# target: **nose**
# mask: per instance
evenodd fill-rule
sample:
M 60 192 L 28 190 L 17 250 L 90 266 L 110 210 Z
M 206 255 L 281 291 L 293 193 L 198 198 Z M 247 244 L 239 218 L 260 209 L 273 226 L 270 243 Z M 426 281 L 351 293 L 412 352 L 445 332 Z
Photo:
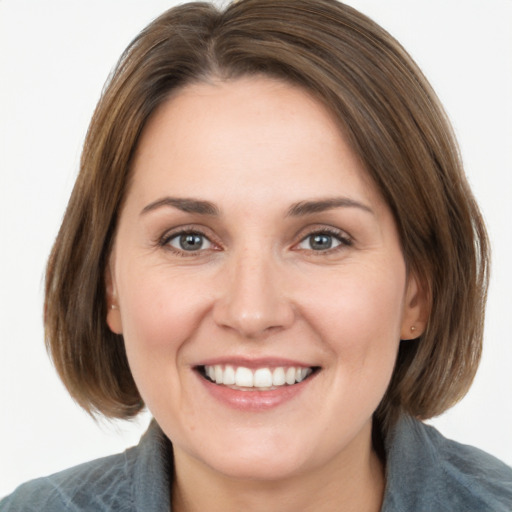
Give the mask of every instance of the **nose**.
M 283 273 L 273 261 L 271 256 L 249 254 L 246 252 L 231 262 L 222 279 L 222 287 L 215 305 L 213 314 L 215 322 L 223 328 L 235 331 L 245 339 L 256 339 L 261 338 L 273 332 L 288 328 L 293 322 L 295 315 L 293 305 L 287 294 Z

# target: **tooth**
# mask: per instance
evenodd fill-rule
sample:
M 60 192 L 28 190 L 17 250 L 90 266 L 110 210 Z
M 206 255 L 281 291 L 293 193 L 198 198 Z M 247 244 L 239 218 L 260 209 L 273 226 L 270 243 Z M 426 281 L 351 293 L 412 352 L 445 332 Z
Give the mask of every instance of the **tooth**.
M 222 366 L 218 365 L 215 365 L 215 379 L 214 379 L 217 384 L 222 384 L 223 379 L 223 375 Z
M 261 368 L 256 370 L 254 374 L 254 387 L 272 387 L 272 374 L 269 368 Z
M 288 385 L 292 385 L 295 384 L 296 378 L 296 370 L 294 367 L 290 367 L 286 370 L 285 379 L 285 380 Z
M 205 365 L 204 370 L 209 379 L 218 384 L 230 386 L 235 385 L 242 387 L 248 387 L 269 388 L 273 386 L 281 386 L 285 384 L 291 385 L 301 382 L 312 373 L 312 368 L 296 367 L 278 367 L 273 370 L 266 368 L 260 368 L 253 372 L 251 369 L 243 367 L 234 368 L 232 365 Z
M 229 365 L 225 367 L 223 378 L 223 382 L 221 382 L 225 385 L 234 385 L 235 383 L 235 372 L 233 367 Z
M 310 369 L 308 368 L 297 368 L 297 372 L 296 377 L 297 382 L 300 382 L 304 380 L 309 373 Z
M 272 384 L 275 386 L 279 386 L 284 385 L 286 381 L 285 378 L 285 373 L 283 368 L 281 367 L 277 367 L 274 371 L 272 375 Z
M 253 373 L 250 369 L 243 367 L 238 367 L 235 374 L 235 385 L 242 387 L 253 387 L 254 385 Z
M 300 382 L 304 380 L 311 372 L 311 369 L 309 368 L 299 368 L 301 369 L 297 369 L 297 376 L 296 378 L 298 382 Z

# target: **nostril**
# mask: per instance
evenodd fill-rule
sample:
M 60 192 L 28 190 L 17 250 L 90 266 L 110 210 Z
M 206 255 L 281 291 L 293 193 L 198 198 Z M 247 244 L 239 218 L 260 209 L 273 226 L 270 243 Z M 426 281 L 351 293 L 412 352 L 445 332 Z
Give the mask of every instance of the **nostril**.
M 249 294 L 228 297 L 215 305 L 214 314 L 214 319 L 221 328 L 234 330 L 242 336 L 248 339 L 256 339 L 287 328 L 293 324 L 295 313 L 290 303 L 284 298 L 279 296 L 274 292 L 269 291 L 266 295 L 262 294 L 253 296 Z
M 234 330 L 241 336 L 248 339 L 256 339 L 290 326 L 293 322 L 294 312 L 290 302 L 283 292 L 283 273 L 271 256 L 266 257 L 254 247 L 249 251 L 244 251 L 234 255 L 219 285 L 219 293 L 213 309 L 213 316 L 216 323 L 223 328 Z

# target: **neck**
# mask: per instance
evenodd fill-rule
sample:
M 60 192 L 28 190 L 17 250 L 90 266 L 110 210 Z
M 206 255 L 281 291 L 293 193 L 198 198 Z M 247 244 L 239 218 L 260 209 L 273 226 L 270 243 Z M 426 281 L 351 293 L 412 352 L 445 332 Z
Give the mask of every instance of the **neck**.
M 369 434 L 363 450 L 358 449 L 353 453 L 343 454 L 334 458 L 320 468 L 290 476 L 276 481 L 240 479 L 220 474 L 200 461 L 174 448 L 175 464 L 175 476 L 172 495 L 172 512 L 197 512 L 207 510 L 211 512 L 227 512 L 243 510 L 249 512 L 294 512 L 298 510 L 305 512 L 331 512 L 339 509 L 348 512 L 379 512 L 382 503 L 385 482 L 383 465 L 371 446 L 371 436 Z

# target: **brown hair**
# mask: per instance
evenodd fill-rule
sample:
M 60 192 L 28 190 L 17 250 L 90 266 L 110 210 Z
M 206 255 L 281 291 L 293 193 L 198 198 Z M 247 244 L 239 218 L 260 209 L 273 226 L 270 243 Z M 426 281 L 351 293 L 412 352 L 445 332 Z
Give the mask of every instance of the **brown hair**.
M 122 56 L 96 108 L 83 149 L 80 172 L 48 264 L 46 279 L 45 324 L 47 345 L 60 376 L 74 399 L 90 413 L 123 418 L 137 414 L 144 406 L 129 369 L 122 338 L 109 331 L 106 322 L 105 266 L 112 246 L 118 215 L 130 181 L 130 164 L 138 139 L 149 117 L 174 90 L 192 82 L 264 74 L 297 84 L 318 98 L 335 117 L 395 216 L 408 269 L 416 274 L 427 289 L 432 304 L 427 329 L 418 340 L 401 342 L 394 375 L 375 417 L 389 425 L 401 410 L 423 419 L 439 414 L 459 400 L 470 386 L 480 358 L 488 266 L 488 243 L 481 215 L 467 184 L 451 127 L 430 85 L 408 54 L 386 31 L 357 11 L 334 0 L 241 0 L 220 11 L 208 3 L 191 3 L 170 9 L 139 34 Z

